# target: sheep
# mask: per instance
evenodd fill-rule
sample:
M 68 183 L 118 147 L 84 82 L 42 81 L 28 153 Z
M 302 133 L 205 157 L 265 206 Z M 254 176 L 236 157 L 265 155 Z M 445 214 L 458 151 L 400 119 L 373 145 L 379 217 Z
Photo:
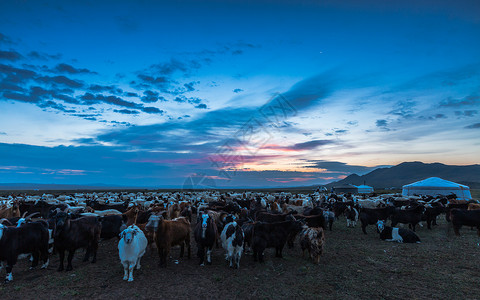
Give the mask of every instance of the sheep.
M 141 268 L 140 262 L 141 258 L 144 254 L 146 250 L 147 244 L 147 240 L 144 234 L 137 225 L 132 225 L 123 230 L 121 234 L 120 233 L 121 238 L 118 244 L 119 254 L 120 261 L 124 268 L 124 275 L 123 280 L 128 280 L 130 282 L 134 280 L 133 275 L 133 270 L 135 266 L 137 270 Z

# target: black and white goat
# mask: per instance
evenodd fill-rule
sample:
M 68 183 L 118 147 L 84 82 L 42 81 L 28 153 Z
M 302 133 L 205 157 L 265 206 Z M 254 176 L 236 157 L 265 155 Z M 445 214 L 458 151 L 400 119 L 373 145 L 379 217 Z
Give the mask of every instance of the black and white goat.
M 32 254 L 33 259 L 32 262 L 31 269 L 35 268 L 37 265 L 40 257 L 44 263 L 42 268 L 46 268 L 49 262 L 48 255 L 48 245 L 49 237 L 48 226 L 46 222 L 39 221 L 25 224 L 20 227 L 8 227 L 0 223 L 0 262 L 6 262 L 6 274 L 5 283 L 13 280 L 12 270 L 17 261 L 19 255 L 24 254 Z
M 420 243 L 419 237 L 412 231 L 407 229 L 385 226 L 384 221 L 377 221 L 377 228 L 380 235 L 380 239 L 387 241 L 390 241 L 402 243 Z
M 194 231 L 194 236 L 197 246 L 197 255 L 200 259 L 199 263 L 202 267 L 204 265 L 205 255 L 206 253 L 207 263 L 209 265 L 212 263 L 211 256 L 212 251 L 218 235 L 217 231 L 217 227 L 215 222 L 211 216 L 207 213 L 201 213 L 201 218 L 199 218 Z
M 244 238 L 244 234 L 241 226 L 235 221 L 233 216 L 229 215 L 226 219 L 226 222 L 228 222 L 221 233 L 221 237 L 222 245 L 226 252 L 226 258 L 229 262 L 231 268 L 232 267 L 239 268 L 239 265 L 243 250 Z

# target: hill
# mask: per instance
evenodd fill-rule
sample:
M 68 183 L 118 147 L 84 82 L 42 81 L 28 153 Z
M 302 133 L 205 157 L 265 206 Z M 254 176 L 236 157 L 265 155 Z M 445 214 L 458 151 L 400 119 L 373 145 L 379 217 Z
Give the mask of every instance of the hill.
M 448 180 L 467 185 L 471 188 L 480 188 L 480 165 L 457 166 L 453 165 L 447 165 L 439 163 L 432 163 L 428 164 L 420 162 L 405 162 L 395 166 L 387 168 L 379 168 L 367 174 L 360 176 L 356 174 L 352 174 L 342 180 L 334 182 L 328 184 L 327 187 L 349 184 L 360 185 L 364 183 L 375 188 L 401 188 L 403 185 L 415 182 L 430 177 L 439 177 Z

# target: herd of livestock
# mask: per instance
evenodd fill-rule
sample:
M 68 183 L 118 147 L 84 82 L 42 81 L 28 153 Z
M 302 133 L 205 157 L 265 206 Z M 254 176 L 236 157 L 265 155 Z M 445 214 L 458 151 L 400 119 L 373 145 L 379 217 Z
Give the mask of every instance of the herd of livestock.
M 292 247 L 297 239 L 303 253 L 307 252 L 314 263 L 318 263 L 325 243 L 325 230 L 332 230 L 333 223 L 342 215 L 346 216 L 346 227 L 355 227 L 359 221 L 364 235 L 368 225 L 374 225 L 382 240 L 401 242 L 421 242 L 415 232 L 416 226 L 426 222 L 428 229 L 435 225 L 438 216 L 444 213 L 447 221 L 451 223 L 457 236 L 462 226 L 476 227 L 480 237 L 480 205 L 475 201 L 459 201 L 454 195 L 433 197 L 404 197 L 392 194 L 363 196 L 330 194 L 317 192 L 310 194 L 294 194 L 286 192 L 270 193 L 249 192 L 235 193 L 210 191 L 196 192 L 152 192 L 131 193 L 108 192 L 102 193 L 81 193 L 57 196 L 49 195 L 37 196 L 22 194 L 0 198 L 0 268 L 6 268 L 5 283 L 13 280 L 12 270 L 18 259 L 28 257 L 31 261 L 31 268 L 37 267 L 41 259 L 43 268 L 48 267 L 50 256 L 59 254 L 58 271 L 73 269 L 72 260 L 76 249 L 85 249 L 84 261 L 96 261 L 99 240 L 117 238 L 120 261 L 124 268 L 124 280 L 132 281 L 134 268 L 140 269 L 141 259 L 148 247 L 157 248 L 160 267 L 166 267 L 170 249 L 175 246 L 180 246 L 180 258 L 186 250 L 189 259 L 191 254 L 191 237 L 195 242 L 200 265 L 211 264 L 213 249 L 221 244 L 230 267 L 239 268 L 242 254 L 251 250 L 255 261 L 263 262 L 265 248 L 275 248 L 275 256 L 281 258 L 284 246 Z M 394 227 L 399 223 L 408 225 L 409 229 Z M 65 252 L 68 252 L 66 268 L 64 268 Z M 388 219 L 391 226 L 386 225 Z

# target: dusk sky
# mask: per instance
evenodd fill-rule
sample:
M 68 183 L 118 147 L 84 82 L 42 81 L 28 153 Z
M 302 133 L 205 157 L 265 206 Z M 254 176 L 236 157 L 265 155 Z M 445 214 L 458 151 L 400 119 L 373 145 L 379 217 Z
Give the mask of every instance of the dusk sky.
M 252 187 L 314 185 L 341 179 L 352 173 L 361 175 L 381 166 L 390 166 L 406 161 L 436 162 L 459 165 L 480 164 L 480 1 L 206 1 L 22 1 L 2 0 L 0 4 L 0 183 L 107 184 L 111 185 L 157 187 L 182 187 L 185 183 L 194 185 Z

